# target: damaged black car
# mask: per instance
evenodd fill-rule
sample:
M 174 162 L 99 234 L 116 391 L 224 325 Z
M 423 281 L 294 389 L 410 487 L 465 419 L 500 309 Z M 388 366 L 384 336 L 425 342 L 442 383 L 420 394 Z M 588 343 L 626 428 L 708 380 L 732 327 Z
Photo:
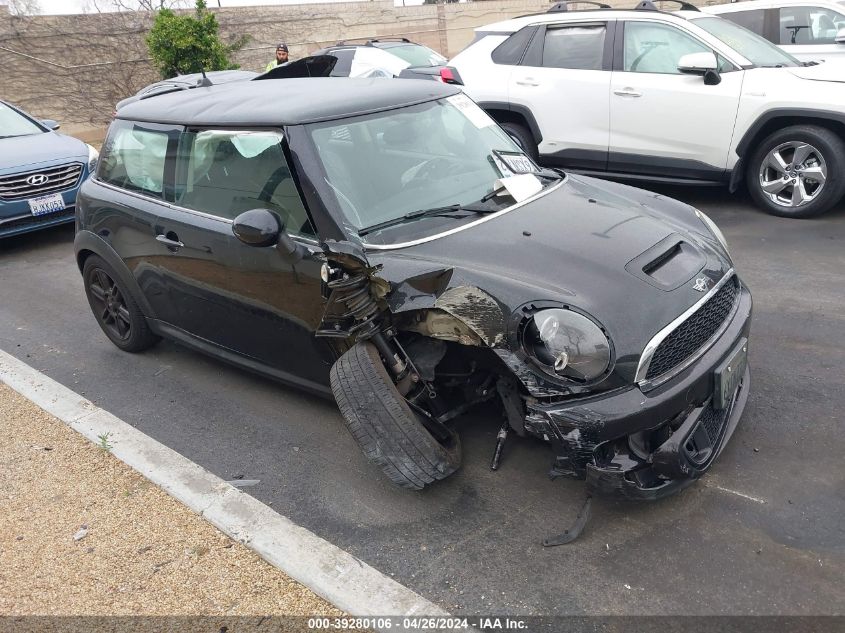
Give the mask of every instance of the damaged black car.
M 551 474 L 586 480 L 591 489 L 635 499 L 656 499 L 688 485 L 705 472 L 728 442 L 743 412 L 750 386 L 747 356 L 752 297 L 734 269 L 724 236 L 707 216 L 684 203 L 626 186 L 539 167 L 481 110 L 455 87 L 432 82 L 313 78 L 208 86 L 142 99 L 120 109 L 109 130 L 96 174 L 83 185 L 77 205 L 76 255 L 90 307 L 106 336 L 123 351 L 140 352 L 164 337 L 295 386 L 335 398 L 349 430 L 367 457 L 398 485 L 417 490 L 453 474 L 461 464 L 461 415 L 483 402 L 501 412 L 489 419 L 501 442 L 509 435 L 536 437 L 550 446 Z

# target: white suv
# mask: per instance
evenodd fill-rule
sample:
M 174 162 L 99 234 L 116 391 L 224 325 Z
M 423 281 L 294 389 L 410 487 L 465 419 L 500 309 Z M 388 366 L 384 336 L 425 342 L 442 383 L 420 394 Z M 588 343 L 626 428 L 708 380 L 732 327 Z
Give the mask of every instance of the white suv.
M 733 192 L 744 178 L 756 203 L 769 213 L 790 217 L 807 217 L 821 213 L 838 203 L 845 190 L 845 75 L 826 64 L 806 66 L 764 39 L 727 20 L 704 13 L 687 4 L 677 13 L 661 12 L 646 0 L 635 10 L 560 11 L 525 16 L 476 29 L 476 40 L 449 63 L 459 71 L 467 92 L 533 156 L 543 163 L 577 171 L 664 182 L 727 184 Z
M 801 61 L 828 61 L 845 62 L 845 2 L 837 0 L 753 0 L 703 8 L 703 11 L 723 17 L 748 29 L 774 43 Z

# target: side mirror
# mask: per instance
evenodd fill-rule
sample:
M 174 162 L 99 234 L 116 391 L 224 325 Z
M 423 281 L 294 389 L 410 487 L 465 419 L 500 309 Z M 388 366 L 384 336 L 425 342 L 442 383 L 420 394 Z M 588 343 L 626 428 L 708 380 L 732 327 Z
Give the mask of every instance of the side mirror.
M 677 67 L 681 73 L 689 74 L 704 75 L 709 71 L 717 71 L 718 67 L 718 61 L 715 54 L 711 52 L 701 52 L 684 55 L 679 59 Z
M 841 44 L 845 44 L 845 27 L 841 28 L 839 28 L 835 36 L 835 43 Z
M 242 242 L 250 246 L 261 247 L 268 247 L 277 243 L 284 229 L 284 223 L 278 215 L 266 209 L 258 208 L 241 213 L 233 220 L 232 230 L 235 236 Z
M 278 251 L 287 261 L 294 263 L 302 259 L 305 253 L 305 247 L 293 240 L 285 231 L 284 221 L 274 212 L 263 208 L 257 208 L 242 213 L 233 220 L 232 232 L 241 242 L 247 245 L 257 247 L 268 247 L 276 245 Z
M 40 122 L 46 127 L 51 130 L 56 130 L 60 128 L 60 124 L 54 120 L 45 119 Z

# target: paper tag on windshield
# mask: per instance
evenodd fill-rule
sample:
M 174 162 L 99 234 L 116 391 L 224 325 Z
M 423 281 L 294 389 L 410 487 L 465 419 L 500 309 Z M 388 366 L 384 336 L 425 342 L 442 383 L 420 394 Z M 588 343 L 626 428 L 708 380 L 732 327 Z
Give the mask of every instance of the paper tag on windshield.
M 447 101 L 460 110 L 467 118 L 474 125 L 479 129 L 491 126 L 494 122 L 483 110 L 464 94 L 460 94 L 447 98 Z
M 509 194 L 518 202 L 525 200 L 542 190 L 542 184 L 538 178 L 534 175 L 529 173 L 506 177 L 501 178 L 494 183 L 494 190 L 504 186 Z

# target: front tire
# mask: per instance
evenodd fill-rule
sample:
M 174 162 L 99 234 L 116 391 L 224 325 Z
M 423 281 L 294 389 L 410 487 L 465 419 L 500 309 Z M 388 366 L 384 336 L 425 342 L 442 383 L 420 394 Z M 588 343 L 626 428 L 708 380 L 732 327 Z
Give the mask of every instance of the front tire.
M 761 142 L 753 153 L 747 167 L 746 180 L 749 192 L 755 203 L 766 212 L 777 216 L 795 218 L 809 218 L 826 212 L 841 200 L 845 191 L 845 142 L 835 133 L 827 129 L 810 125 L 795 125 L 772 133 Z
M 459 437 L 454 433 L 443 443 L 437 441 L 428 431 L 396 389 L 374 345 L 368 341 L 356 344 L 337 360 L 330 372 L 330 381 L 332 390 L 348 429 L 368 459 L 382 470 L 391 481 L 401 487 L 418 490 L 436 481 L 447 477 L 458 469 L 462 457 Z
M 92 254 L 85 261 L 83 268 L 83 281 L 89 304 L 98 324 L 109 339 L 121 350 L 134 353 L 149 349 L 161 339 L 151 332 L 144 316 L 139 307 L 113 269 L 101 258 Z

